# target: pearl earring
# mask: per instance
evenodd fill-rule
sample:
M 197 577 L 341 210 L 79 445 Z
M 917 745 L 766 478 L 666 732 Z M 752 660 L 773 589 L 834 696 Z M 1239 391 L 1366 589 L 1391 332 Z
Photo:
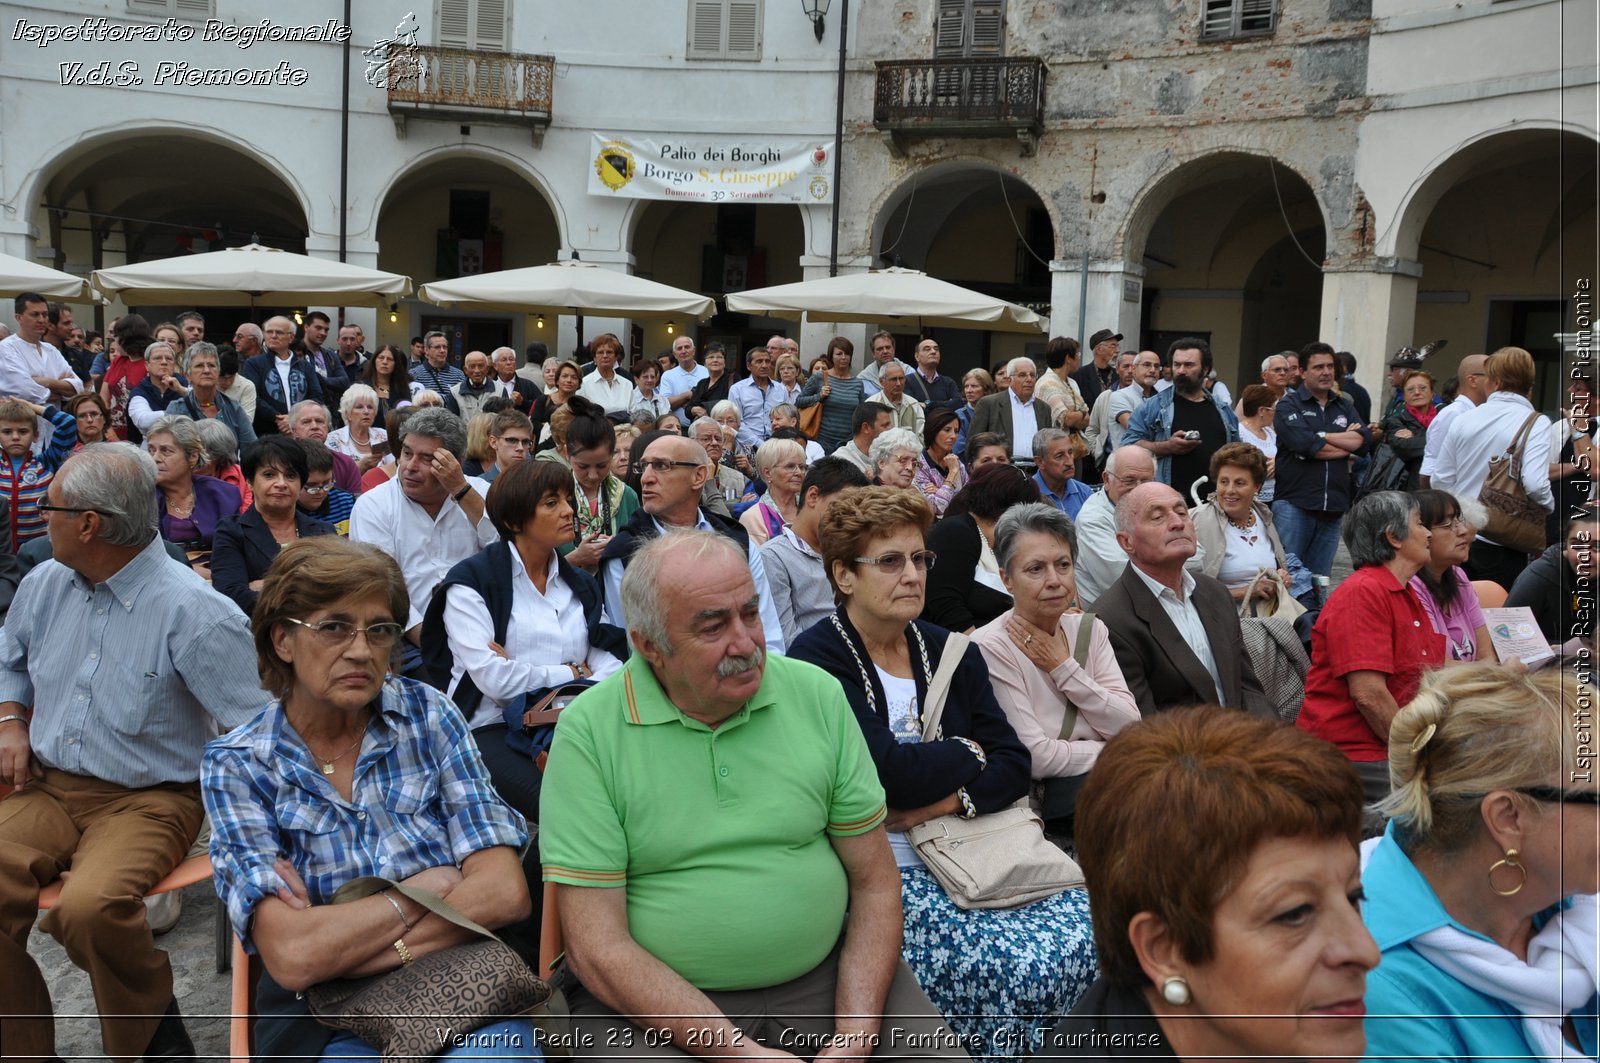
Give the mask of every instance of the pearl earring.
M 1190 989 L 1186 981 L 1181 977 L 1174 976 L 1164 980 L 1162 984 L 1162 996 L 1170 1005 L 1181 1006 L 1188 1004 L 1191 999 Z

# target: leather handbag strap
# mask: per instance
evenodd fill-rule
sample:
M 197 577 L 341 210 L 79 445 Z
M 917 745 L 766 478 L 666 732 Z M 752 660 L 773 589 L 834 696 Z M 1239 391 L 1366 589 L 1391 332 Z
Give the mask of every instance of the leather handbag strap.
M 364 876 L 345 883 L 334 894 L 332 903 L 336 904 L 352 902 L 391 889 L 418 903 L 447 921 L 488 939 L 503 943 L 496 934 L 457 911 L 441 898 L 432 892 L 407 886 L 395 881 L 375 876 Z
M 1541 415 L 1536 411 L 1531 413 L 1509 446 L 1507 452 L 1512 464 L 1513 474 L 1520 480 L 1522 458 L 1528 437 L 1534 425 Z
M 1082 616 L 1078 629 L 1077 640 L 1073 648 L 1073 660 L 1082 668 L 1086 668 L 1093 629 L 1096 618 L 1094 612 L 1085 612 Z M 1060 740 L 1068 740 L 1075 726 L 1079 710 L 1070 700 L 1066 700 L 1062 727 L 1059 736 Z
M 559 707 L 552 707 L 554 701 L 563 696 L 574 697 L 589 687 L 587 684 L 565 684 L 551 689 L 524 712 L 522 720 L 524 728 L 533 728 L 555 723 L 565 706 Z
M 939 665 L 929 683 L 924 708 L 924 724 L 922 740 L 926 742 L 934 741 L 942 716 L 953 676 L 970 643 L 968 636 L 958 632 L 951 632 L 945 644 Z

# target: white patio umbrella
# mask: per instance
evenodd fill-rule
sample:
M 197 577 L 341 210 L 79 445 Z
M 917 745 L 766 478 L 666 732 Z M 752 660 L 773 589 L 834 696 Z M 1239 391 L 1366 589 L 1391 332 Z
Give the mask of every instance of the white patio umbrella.
M 94 294 L 86 281 L 79 277 L 38 264 L 23 258 L 0 254 L 0 297 L 13 297 L 22 292 L 31 292 L 52 298 L 73 300 L 94 298 Z
M 919 328 L 946 327 L 1022 333 L 1040 333 L 1048 331 L 1048 320 L 1027 308 L 934 278 L 920 271 L 893 267 L 885 269 L 806 281 L 728 294 L 725 299 L 729 311 L 762 314 L 798 321 L 803 315 L 812 320 L 893 324 Z
M 345 306 L 390 304 L 410 293 L 413 286 L 409 277 L 250 243 L 241 247 L 98 270 L 93 275 L 94 286 L 107 295 L 119 295 L 128 303 L 177 304 L 200 306 L 258 305 L 295 306 L 319 303 Z
M 645 318 L 707 318 L 716 312 L 714 300 L 702 295 L 585 262 L 566 260 L 539 266 L 514 269 L 424 284 L 418 291 L 419 298 L 437 306 L 537 314 Z

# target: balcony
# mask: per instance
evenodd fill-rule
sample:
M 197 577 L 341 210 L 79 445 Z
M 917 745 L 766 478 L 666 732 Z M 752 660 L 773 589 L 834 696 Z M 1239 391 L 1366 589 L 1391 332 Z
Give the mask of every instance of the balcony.
M 551 119 L 554 71 L 554 56 L 479 51 L 448 47 L 418 46 L 393 59 L 388 87 L 388 108 L 401 138 L 405 136 L 407 120 L 414 118 L 457 122 L 520 125 L 530 128 L 537 147 Z
M 986 57 L 877 61 L 874 124 L 890 141 L 897 154 L 907 136 L 1018 137 L 1024 157 L 1035 153 L 1038 135 L 1043 131 L 1045 64 L 1039 57 Z

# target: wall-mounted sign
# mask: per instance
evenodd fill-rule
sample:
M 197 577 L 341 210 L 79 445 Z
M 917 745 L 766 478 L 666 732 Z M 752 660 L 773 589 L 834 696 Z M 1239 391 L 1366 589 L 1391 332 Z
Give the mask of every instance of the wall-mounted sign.
M 831 203 L 834 141 L 788 137 L 735 138 L 691 135 L 656 138 L 594 134 L 587 189 L 591 195 L 700 202 Z

